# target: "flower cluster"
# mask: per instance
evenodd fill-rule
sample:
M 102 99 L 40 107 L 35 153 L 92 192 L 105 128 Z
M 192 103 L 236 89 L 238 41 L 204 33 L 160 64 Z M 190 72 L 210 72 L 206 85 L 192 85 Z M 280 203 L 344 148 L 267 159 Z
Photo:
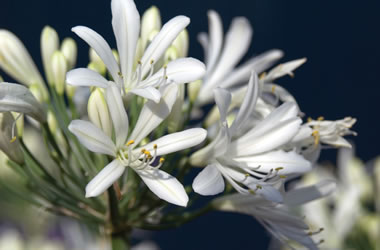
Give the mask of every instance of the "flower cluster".
M 133 0 L 111 0 L 112 26 L 116 42 L 116 49 L 112 49 L 102 36 L 88 27 L 76 26 L 71 30 L 90 46 L 90 60 L 87 67 L 75 68 L 77 51 L 76 42 L 71 38 L 65 38 L 60 45 L 58 34 L 52 27 L 46 27 L 41 34 L 41 50 L 47 85 L 21 41 L 9 31 L 0 30 L 0 67 L 19 83 L 0 82 L 0 149 L 8 156 L 7 164 L 21 176 L 23 189 L 18 190 L 3 184 L 7 188 L 33 203 L 50 211 L 100 226 L 103 232 L 113 239 L 122 238 L 128 245 L 130 232 L 135 228 L 162 229 L 179 226 L 211 210 L 232 211 L 252 215 L 271 233 L 285 245 L 291 239 L 311 249 L 316 249 L 319 242 L 314 242 L 310 230 L 301 217 L 291 214 L 292 208 L 330 194 L 336 186 L 333 182 L 323 180 L 307 187 L 288 190 L 285 183 L 312 170 L 322 149 L 330 147 L 352 147 L 343 136 L 354 134 L 350 129 L 356 120 L 350 117 L 336 121 L 327 121 L 322 118 L 303 120 L 303 114 L 294 97 L 283 87 L 275 83 L 277 79 L 288 75 L 293 76 L 293 71 L 307 61 L 303 58 L 276 65 L 283 55 L 281 50 L 271 50 L 239 64 L 251 44 L 252 30 L 247 18 L 235 17 L 224 37 L 221 17 L 214 11 L 209 11 L 209 32 L 199 34 L 199 40 L 205 51 L 204 62 L 188 56 L 189 38 L 186 28 L 191 20 L 186 16 L 176 16 L 163 25 L 157 7 L 151 7 L 140 17 Z M 197 196 L 218 196 L 199 210 L 192 209 Z M 198 175 L 189 184 L 187 176 L 190 171 L 196 171 Z M 34 138 L 29 140 L 28 131 L 34 131 Z M 179 206 L 176 210 L 170 209 L 170 203 Z

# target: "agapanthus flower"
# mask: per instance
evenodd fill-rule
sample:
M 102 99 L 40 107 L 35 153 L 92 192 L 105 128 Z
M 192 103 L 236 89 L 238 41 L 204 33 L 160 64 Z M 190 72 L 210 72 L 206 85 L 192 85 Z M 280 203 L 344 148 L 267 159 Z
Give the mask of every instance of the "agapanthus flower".
M 282 198 L 275 185 L 282 182 L 287 176 L 293 176 L 308 171 L 312 165 L 300 155 L 293 151 L 284 151 L 281 147 L 290 141 L 297 133 L 302 120 L 297 116 L 297 109 L 294 103 L 286 103 L 276 109 L 262 121 L 242 135 L 238 132 L 255 108 L 258 97 L 258 83 L 257 75 L 252 74 L 248 86 L 248 90 L 241 106 L 231 126 L 227 123 L 226 119 L 232 95 L 227 91 L 220 88 L 215 90 L 215 100 L 220 113 L 220 125 L 218 134 L 211 143 L 193 154 L 190 159 L 192 164 L 198 166 L 206 166 L 193 181 L 193 189 L 198 193 L 205 195 L 214 195 L 223 191 L 225 186 L 223 177 L 239 192 L 244 194 L 257 193 L 270 200 L 280 202 Z
M 170 85 L 162 87 L 159 90 L 162 97 L 158 105 L 152 101 L 148 101 L 142 109 L 136 124 L 131 133 L 128 135 L 129 124 L 127 114 L 125 110 L 119 88 L 115 84 L 111 83 L 107 85 L 106 94 L 106 99 L 112 120 L 115 137 L 115 141 L 91 122 L 80 120 L 75 120 L 70 123 L 69 130 L 76 135 L 79 140 L 85 147 L 91 151 L 111 156 L 113 159 L 101 172 L 96 175 L 86 187 L 86 197 L 98 196 L 114 183 L 124 172 L 127 166 L 133 169 L 141 178 L 152 192 L 162 199 L 174 204 L 182 206 L 186 206 L 188 201 L 188 197 L 181 183 L 174 177 L 159 169 L 163 162 L 164 158 L 156 159 L 159 156 L 185 149 L 196 145 L 202 142 L 206 136 L 206 131 L 201 128 L 195 128 L 167 135 L 157 139 L 143 146 L 139 146 L 140 142 L 148 135 L 169 115 L 177 94 L 177 85 Z M 158 165 L 153 166 L 156 161 Z
M 140 59 L 136 53 L 140 31 L 140 17 L 133 0 L 112 0 L 111 4 L 112 12 L 112 25 L 116 40 L 120 64 L 115 58 L 110 47 L 103 37 L 88 27 L 80 26 L 74 27 L 72 30 L 92 47 L 105 64 L 113 79 L 123 94 L 134 94 L 154 101 L 158 103 L 161 97 L 158 87 L 173 83 L 177 84 L 190 82 L 199 79 L 205 72 L 204 64 L 193 58 L 182 58 L 172 61 L 157 71 L 154 67 L 155 65 L 175 39 L 184 29 L 189 24 L 190 19 L 184 16 L 177 16 L 167 22 L 153 39 L 144 52 Z M 105 88 L 109 85 L 107 80 L 102 76 L 96 72 L 86 68 L 81 68 L 70 71 L 67 75 L 67 83 L 79 86 L 94 86 Z

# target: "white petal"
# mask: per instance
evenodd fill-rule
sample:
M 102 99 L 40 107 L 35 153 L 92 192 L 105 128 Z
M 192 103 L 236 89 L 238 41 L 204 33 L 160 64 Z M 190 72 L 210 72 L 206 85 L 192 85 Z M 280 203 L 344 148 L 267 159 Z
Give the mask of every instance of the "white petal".
M 249 79 L 252 70 L 259 74 L 261 73 L 270 67 L 283 56 L 283 51 L 275 49 L 263 53 L 259 55 L 254 57 L 242 65 L 237 68 L 228 75 L 220 84 L 221 87 L 226 88 L 232 87 L 238 84 L 243 83 Z
M 188 148 L 195 146 L 202 142 L 206 138 L 207 134 L 207 130 L 200 128 L 195 128 L 191 129 L 188 129 L 184 131 L 170 134 L 162 137 L 135 150 L 138 151 L 143 148 L 151 152 L 154 151 L 154 145 L 157 145 L 157 155 L 164 155 L 182 150 Z
M 161 88 L 160 90 L 162 97 L 159 103 L 156 103 L 152 101 L 148 101 L 144 106 L 141 111 L 135 127 L 132 132 L 129 138 L 130 140 L 133 139 L 136 143 L 133 145 L 138 145 L 140 141 L 144 138 L 164 120 L 170 113 L 177 96 L 178 88 L 176 85 L 172 84 Z
M 297 68 L 299 67 L 306 62 L 306 58 L 301 58 L 303 59 L 299 59 L 287 62 L 288 63 L 281 64 L 272 69 L 265 78 L 266 83 L 267 82 L 270 82 L 285 75 L 288 75 L 293 76 L 293 71 Z
M 156 86 L 162 81 L 163 77 L 167 76 L 167 83 L 174 83 L 179 84 L 192 82 L 201 78 L 202 78 L 206 71 L 204 64 L 198 60 L 193 58 L 181 58 L 175 60 L 168 63 L 165 74 L 163 68 L 161 69 L 152 76 L 148 78 L 145 82 L 143 82 L 141 86 Z
M 109 84 L 109 85 L 106 91 L 106 97 L 108 108 L 113 122 L 114 130 L 115 128 L 116 145 L 119 149 L 126 141 L 128 134 L 129 123 L 127 114 L 123 104 L 123 101 L 120 93 L 120 89 L 114 84 Z
M 290 206 L 298 206 L 317 199 L 322 198 L 329 195 L 336 190 L 336 183 L 333 181 L 328 180 L 324 180 L 314 185 L 306 187 L 300 188 L 295 189 L 287 192 L 284 199 L 286 204 Z
M 180 206 L 186 207 L 189 199 L 183 186 L 176 178 L 172 176 L 165 172 L 158 169 L 148 168 L 150 169 L 138 170 L 135 169 L 136 173 L 140 176 L 149 189 L 156 195 L 160 198 L 170 203 Z
M 116 147 L 110 138 L 100 129 L 90 122 L 86 121 L 78 120 L 72 120 L 68 128 L 73 134 L 77 136 L 78 140 L 89 150 L 97 153 L 107 154 L 113 156 L 115 156 Z
M 213 165 L 209 165 L 201 171 L 196 177 L 193 182 L 192 186 L 194 191 L 199 194 L 204 195 L 215 195 L 220 193 L 224 191 L 225 185 L 223 178 L 221 174 L 217 168 Z
M 110 47 L 103 37 L 90 28 L 82 26 L 77 26 L 71 29 L 75 33 L 87 43 L 95 50 L 97 54 L 102 60 L 111 74 L 113 78 L 116 82 L 119 82 L 119 74 L 120 70 L 116 60 L 112 52 Z
M 201 45 L 203 49 L 204 55 L 204 60 L 207 66 L 209 60 L 208 55 L 208 51 L 209 42 L 207 34 L 204 32 L 200 32 L 197 37 L 198 41 Z
M 207 51 L 207 59 L 206 63 L 208 71 L 212 71 L 219 57 L 223 41 L 223 27 L 221 19 L 219 15 L 216 11 L 211 10 L 206 14 L 208 14 L 209 28 L 209 47 Z
M 159 103 L 161 98 L 161 93 L 154 87 L 144 87 L 140 88 L 136 88 L 129 91 L 129 92 L 155 102 L 155 103 Z
M 293 151 L 289 152 L 286 152 L 282 150 L 277 150 L 279 151 L 274 151 L 262 154 L 252 156 L 240 157 L 233 159 L 239 162 L 244 162 L 250 168 L 256 169 L 260 172 L 268 172 L 272 169 L 275 169 L 280 167 L 284 168 L 279 171 L 279 174 L 284 175 L 304 173 L 311 170 L 311 163 L 302 156 Z
M 270 130 L 266 130 L 266 131 L 260 134 L 255 134 L 254 136 L 246 137 L 244 136 L 233 142 L 231 146 L 232 152 L 238 156 L 246 156 L 254 154 L 258 154 L 272 150 L 285 144 L 291 140 L 298 131 L 301 123 L 302 122 L 300 118 L 293 118 L 277 124 L 277 125 Z
M 141 60 L 142 66 L 142 74 L 143 78 L 150 70 L 152 59 L 154 63 L 158 61 L 162 55 L 175 39 L 182 30 L 190 23 L 190 18 L 183 16 L 178 16 L 173 18 L 164 25 L 159 33 L 155 37 L 146 50 Z
M 28 115 L 41 122 L 46 121 L 46 115 L 45 111 L 42 106 L 35 98 L 28 88 L 22 85 L 13 83 L 1 82 L 0 85 L 0 112 L 6 112 L 8 111 L 13 112 L 24 113 Z
M 124 173 L 125 167 L 119 160 L 115 159 L 101 170 L 88 184 L 86 187 L 86 197 L 88 198 L 97 196 L 101 194 L 105 191 Z
M 225 44 L 221 55 L 218 63 L 212 73 L 210 78 L 208 78 L 205 86 L 203 91 L 207 91 L 199 93 L 202 100 L 202 95 L 214 88 L 219 84 L 221 79 L 225 76 L 229 74 L 232 69 L 239 61 L 246 52 L 250 44 L 251 39 L 252 35 L 252 29 L 247 19 L 242 17 L 238 17 L 233 20 L 230 28 L 226 35 Z
M 248 85 L 248 88 L 243 100 L 243 102 L 235 119 L 232 125 L 231 124 L 230 132 L 231 136 L 232 136 L 239 131 L 244 122 L 251 116 L 255 108 L 258 96 L 258 79 L 256 73 L 252 72 L 251 75 Z
M 214 91 L 215 101 L 219 111 L 220 115 L 220 120 L 223 122 L 225 122 L 231 101 L 231 93 L 224 89 L 220 88 L 216 88 Z
M 69 71 L 66 76 L 66 82 L 71 85 L 78 86 L 94 86 L 103 88 L 107 88 L 108 84 L 108 80 L 107 80 L 102 76 L 98 73 L 92 70 L 85 68 L 78 68 Z
M 137 41 L 139 37 L 140 27 L 140 17 L 135 5 L 134 1 L 130 0 L 112 0 L 111 4 L 112 12 L 112 24 L 117 44 L 118 51 L 120 59 L 121 71 L 123 76 L 127 82 L 130 82 L 132 75 L 132 71 L 136 49 Z
M 281 193 L 275 188 L 272 186 L 268 184 L 262 184 L 261 186 L 262 188 L 257 190 L 256 193 L 260 195 L 267 200 L 270 201 L 277 203 L 282 203 L 283 201 L 283 197 Z

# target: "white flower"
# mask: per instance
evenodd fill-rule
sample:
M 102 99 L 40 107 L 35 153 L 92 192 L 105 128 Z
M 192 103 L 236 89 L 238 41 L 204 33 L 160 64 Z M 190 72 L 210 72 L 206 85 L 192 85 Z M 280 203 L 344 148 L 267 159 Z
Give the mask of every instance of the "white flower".
M 202 105 L 211 102 L 213 98 L 212 90 L 218 87 L 229 88 L 248 81 L 252 69 L 259 74 L 271 66 L 284 55 L 281 50 L 272 50 L 259 55 L 249 60 L 240 66 L 236 67 L 249 48 L 253 31 L 251 26 L 246 18 L 242 17 L 238 17 L 233 20 L 229 29 L 223 40 L 223 30 L 221 18 L 215 11 L 208 11 L 209 25 L 209 34 L 201 33 L 198 38 L 199 41 L 204 48 L 205 60 L 207 70 L 197 101 L 197 105 Z
M 117 44 L 117 47 L 120 59 L 120 64 L 118 64 L 109 46 L 102 36 L 89 28 L 82 26 L 74 27 L 72 30 L 92 47 L 103 61 L 112 76 L 113 80 L 119 87 L 122 93 L 132 93 L 154 101 L 158 103 L 160 99 L 160 92 L 155 88 L 171 83 L 187 83 L 201 78 L 205 72 L 204 64 L 197 60 L 192 58 L 182 58 L 171 62 L 160 70 L 154 72 L 155 63 L 159 60 L 178 35 L 190 22 L 189 18 L 182 16 L 177 16 L 165 24 L 146 49 L 141 59 L 136 58 L 136 47 L 138 42 L 140 30 L 140 17 L 133 0 L 112 0 L 112 24 Z M 67 75 L 67 83 L 80 86 L 96 86 L 104 88 L 108 87 L 108 81 L 96 72 L 84 68 L 81 68 L 70 71 Z
M 283 243 L 286 244 L 289 239 L 297 242 L 303 245 L 309 249 L 318 249 L 317 245 L 313 242 L 312 235 L 321 231 L 312 232 L 302 219 L 290 213 L 289 208 L 296 206 L 302 205 L 306 203 L 326 196 L 332 193 L 335 188 L 335 183 L 330 181 L 325 181 L 311 186 L 291 190 L 285 193 L 284 198 L 284 205 L 268 201 L 258 196 L 250 196 L 239 194 L 235 194 L 223 196 L 212 201 L 213 204 L 216 209 L 223 211 L 237 212 L 253 216 L 274 236 Z
M 136 148 L 137 145 L 168 116 L 176 98 L 177 92 L 176 84 L 159 88 L 162 96 L 161 101 L 157 104 L 152 101 L 148 101 L 144 106 L 137 121 L 136 125 L 128 136 L 128 117 L 124 108 L 120 92 L 118 87 L 110 83 L 106 90 L 106 99 L 111 117 L 113 122 L 115 137 L 115 142 L 100 129 L 90 122 L 79 120 L 73 120 L 69 126 L 69 130 L 78 137 L 79 141 L 91 151 L 112 156 L 115 159 L 105 167 L 86 187 L 86 197 L 91 197 L 96 196 L 102 193 L 118 179 L 124 172 L 126 167 L 132 168 L 142 179 L 151 191 L 160 198 L 174 204 L 182 206 L 186 206 L 188 201 L 188 197 L 181 183 L 174 177 L 159 169 L 163 162 L 163 158 L 160 158 L 159 165 L 155 167 L 150 165 L 154 163 L 157 156 L 174 152 L 197 145 L 205 139 L 206 135 L 206 130 L 199 128 L 189 129 L 184 131 L 167 135 L 160 138 L 141 147 Z
M 215 99 L 220 112 L 221 122 L 218 134 L 210 144 L 193 154 L 190 159 L 191 163 L 196 166 L 208 166 L 198 174 L 193 183 L 193 190 L 203 195 L 214 195 L 224 191 L 224 181 L 222 176 L 239 192 L 244 194 L 253 193 L 258 193 L 270 200 L 281 202 L 282 198 L 280 194 L 273 186 L 277 183 L 281 183 L 284 175 L 293 176 L 309 170 L 311 166 L 302 156 L 292 151 L 286 152 L 280 148 L 291 140 L 299 130 L 301 119 L 297 117 L 297 110 L 294 103 L 286 103 L 275 110 L 262 121 L 242 135 L 239 135 L 239 131 L 253 111 L 258 97 L 258 89 L 257 76 L 252 74 L 246 95 L 239 111 L 230 127 L 228 127 L 226 119 L 231 97 L 230 93 L 222 89 L 215 89 Z

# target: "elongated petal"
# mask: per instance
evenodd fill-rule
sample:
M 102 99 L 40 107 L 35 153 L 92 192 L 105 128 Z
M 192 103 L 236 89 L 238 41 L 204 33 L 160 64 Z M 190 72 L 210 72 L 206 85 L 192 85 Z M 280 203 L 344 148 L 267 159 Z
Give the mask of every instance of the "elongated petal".
M 162 97 L 158 104 L 152 101 L 148 101 L 144 106 L 141 111 L 138 119 L 134 129 L 129 137 L 130 140 L 134 140 L 136 146 L 144 138 L 164 120 L 170 113 L 173 105 L 176 99 L 178 87 L 172 84 L 161 88 L 160 90 Z
M 209 48 L 207 51 L 207 69 L 208 71 L 212 71 L 219 57 L 222 46 L 223 40 L 223 27 L 221 19 L 219 15 L 216 11 L 211 10 L 206 14 L 208 14 L 209 30 Z
M 245 95 L 243 102 L 235 119 L 232 125 L 231 124 L 230 132 L 231 136 L 238 132 L 244 123 L 252 114 L 255 108 L 258 96 L 258 79 L 256 73 L 252 72 L 251 75 L 248 85 L 247 93 Z
M 152 101 L 156 103 L 159 103 L 161 98 L 161 94 L 159 90 L 158 91 L 155 87 L 151 87 L 147 86 L 149 87 L 145 87 L 133 89 L 129 91 L 129 92 L 147 99 Z
M 70 124 L 68 128 L 78 139 L 85 147 L 91 151 L 98 153 L 111 155 L 112 156 L 116 156 L 115 151 L 116 153 L 116 148 L 114 144 L 110 138 L 100 129 L 90 122 L 86 121 L 78 120 L 73 120 Z
M 87 43 L 95 50 L 97 54 L 102 60 L 110 72 L 112 76 L 115 81 L 119 82 L 119 74 L 120 70 L 116 60 L 112 52 L 110 47 L 103 37 L 90 28 L 82 26 L 77 26 L 71 29 L 75 33 Z
M 86 198 L 98 196 L 107 190 L 123 173 L 125 169 L 125 167 L 119 160 L 115 159 L 101 170 L 88 184 L 86 187 Z
M 286 204 L 290 206 L 295 206 L 302 205 L 306 203 L 329 195 L 333 192 L 334 192 L 336 188 L 336 184 L 334 181 L 328 180 L 324 180 L 314 185 L 306 187 L 300 188 L 295 189 L 287 192 L 284 199 Z
M 216 88 L 214 91 L 215 101 L 219 111 L 220 115 L 220 120 L 223 122 L 225 122 L 231 101 L 231 93 L 224 89 L 220 88 Z
M 170 134 L 162 137 L 140 148 L 135 150 L 138 151 L 143 148 L 149 151 L 154 151 L 154 145 L 157 145 L 157 155 L 163 155 L 179 151 L 188 148 L 195 146 L 202 142 L 206 138 L 207 134 L 207 130 L 200 128 L 195 128 L 191 129 L 188 129 L 184 131 Z
M 159 33 L 155 37 L 151 43 L 146 50 L 141 60 L 142 64 L 142 76 L 144 77 L 148 72 L 150 70 L 151 64 L 157 62 L 166 50 L 171 44 L 182 30 L 190 23 L 190 18 L 183 16 L 178 16 L 173 18 L 164 25 Z
M 193 182 L 192 186 L 194 191 L 199 194 L 204 195 L 215 195 L 220 193 L 224 191 L 225 185 L 223 178 L 221 174 L 217 168 L 213 165 L 209 165 L 201 171 L 196 177 Z
M 110 84 L 106 91 L 106 98 L 109 111 L 111 115 L 115 132 L 116 141 L 116 145 L 119 149 L 126 141 L 128 134 L 129 123 L 127 114 L 123 104 L 122 98 L 120 93 L 120 89 L 114 84 Z
M 301 58 L 303 59 L 299 59 L 287 62 L 288 63 L 281 64 L 271 70 L 265 78 L 264 80 L 267 82 L 270 82 L 285 75 L 288 75 L 293 76 L 293 71 L 297 68 L 299 67 L 306 62 L 306 58 Z
M 132 75 L 132 71 L 136 49 L 137 41 L 139 37 L 140 27 L 140 17 L 133 0 L 112 0 L 111 4 L 112 14 L 112 24 L 117 44 L 120 59 L 121 71 L 123 75 L 127 82 L 130 82 Z
M 107 88 L 108 84 L 108 81 L 102 76 L 98 73 L 92 70 L 85 68 L 78 68 L 76 69 L 70 70 L 66 75 L 66 82 L 71 85 L 78 86 L 94 86 L 103 88 Z
M 301 119 L 297 118 L 293 118 L 277 124 L 277 126 L 273 127 L 270 131 L 266 131 L 260 134 L 255 134 L 254 136 L 246 137 L 242 137 L 232 143 L 231 147 L 233 154 L 236 154 L 236 156 L 246 156 L 254 154 L 257 154 L 269 151 L 281 146 L 289 142 L 298 131 L 301 123 Z
M 275 188 L 272 186 L 268 184 L 262 184 L 260 189 L 259 189 L 255 192 L 260 195 L 267 200 L 270 201 L 277 203 L 282 203 L 283 201 L 283 197 L 281 193 Z
M 5 112 L 7 111 L 23 113 L 29 115 L 39 121 L 42 122 L 46 121 L 46 114 L 44 110 L 42 105 L 38 102 L 28 88 L 24 87 L 25 86 L 19 84 L 2 82 L 0 85 L 0 112 Z
M 198 60 L 193 58 L 181 58 L 170 62 L 167 66 L 165 74 L 163 68 L 154 74 L 154 75 L 147 79 L 147 81 L 142 83 L 142 86 L 157 86 L 162 81 L 163 77 L 167 77 L 166 82 L 179 84 L 192 82 L 201 78 L 202 78 L 206 71 L 204 64 Z
M 311 163 L 302 156 L 293 151 L 287 152 L 281 150 L 250 156 L 233 158 L 237 161 L 243 162 L 250 168 L 256 169 L 260 172 L 268 172 L 272 169 L 282 168 L 281 169 L 278 174 L 284 175 L 304 173 L 311 170 Z
M 151 191 L 160 198 L 170 203 L 180 206 L 186 207 L 189 199 L 183 186 L 176 178 L 172 176 L 165 172 L 158 169 L 149 168 L 142 170 L 135 170 L 137 174 L 141 177 L 144 182 Z

